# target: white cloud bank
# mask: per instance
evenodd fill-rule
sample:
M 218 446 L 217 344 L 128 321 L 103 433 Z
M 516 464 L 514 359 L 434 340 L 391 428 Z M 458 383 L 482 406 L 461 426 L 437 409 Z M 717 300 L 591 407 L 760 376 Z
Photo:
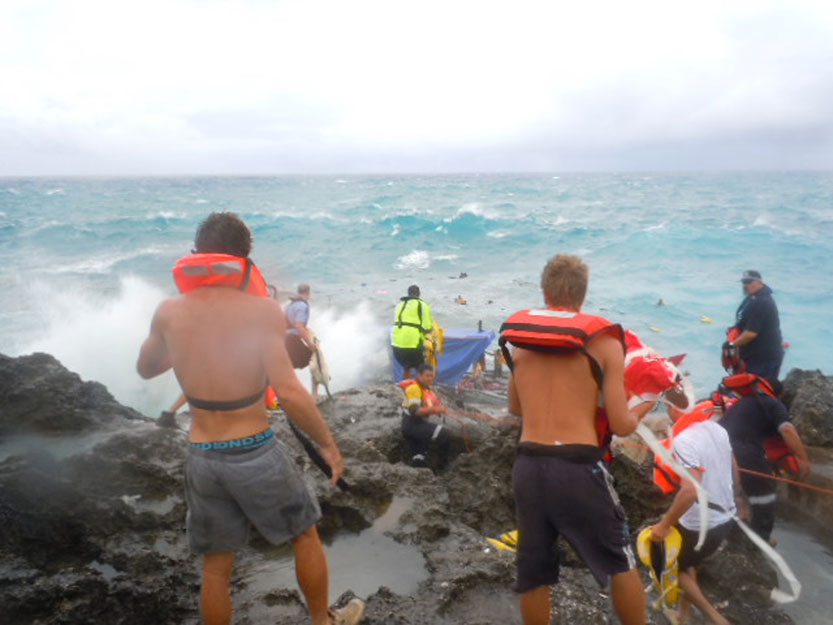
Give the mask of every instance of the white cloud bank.
M 306 2 L 159 0 L 141 2 L 5 0 L 0 15 L 0 175 L 69 174 L 269 173 L 468 170 L 742 168 L 831 168 L 833 160 L 833 3 L 797 0 L 678 3 L 644 0 L 631 2 L 455 1 L 338 0 Z

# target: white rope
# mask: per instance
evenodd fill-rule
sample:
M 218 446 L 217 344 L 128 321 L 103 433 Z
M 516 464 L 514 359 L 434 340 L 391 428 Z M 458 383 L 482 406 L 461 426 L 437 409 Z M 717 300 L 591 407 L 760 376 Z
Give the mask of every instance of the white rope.
M 679 476 L 692 482 L 697 492 L 700 509 L 700 530 L 695 550 L 699 550 L 705 539 L 708 523 L 708 494 L 699 482 L 692 477 L 686 469 L 676 462 L 671 453 L 663 447 L 647 426 L 640 422 L 636 430 L 651 450 L 655 453 Z M 802 586 L 782 556 L 775 551 L 773 547 L 759 536 L 743 521 L 733 514 L 732 518 L 744 533 L 773 563 L 790 586 L 791 593 L 785 592 L 776 587 L 772 589 L 770 596 L 772 601 L 783 604 L 793 602 L 799 598 Z
M 672 454 L 658 440 L 653 433 L 641 420 L 637 426 L 636 431 L 653 452 L 682 479 L 686 479 L 692 483 L 696 491 L 699 506 L 700 526 L 697 543 L 694 551 L 699 551 L 704 543 L 708 527 L 708 518 L 709 514 L 708 503 L 708 494 L 699 482 L 692 477 L 688 471 L 674 459 Z

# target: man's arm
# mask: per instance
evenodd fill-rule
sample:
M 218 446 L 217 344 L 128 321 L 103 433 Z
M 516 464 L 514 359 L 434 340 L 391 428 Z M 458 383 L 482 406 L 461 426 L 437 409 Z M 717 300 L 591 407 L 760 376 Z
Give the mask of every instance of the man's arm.
M 799 467 L 799 477 L 806 478 L 810 473 L 811 467 L 807 453 L 802 441 L 795 427 L 792 423 L 787 422 L 781 424 L 778 429 L 786 444 L 796 456 Z
M 658 523 L 651 527 L 651 539 L 658 542 L 664 541 L 671 529 L 678 521 L 681 516 L 693 505 L 697 498 L 697 493 L 693 484 L 688 480 L 683 479 L 679 489 L 669 509 Z M 699 471 L 696 469 L 687 469 L 693 478 L 700 482 L 701 478 Z
M 159 305 L 152 320 L 150 331 L 141 348 L 136 367 L 139 374 L 142 378 L 147 379 L 160 375 L 172 367 L 172 364 L 162 330 L 165 325 L 168 305 L 166 300 Z
M 749 343 L 755 339 L 758 335 L 758 333 L 750 330 L 744 330 L 732 343 L 733 345 L 738 347 Z
M 603 371 L 603 391 L 604 405 L 611 431 L 618 436 L 627 436 L 635 430 L 639 420 L 636 415 L 628 411 L 624 383 L 624 355 L 621 343 L 611 336 L 603 335 L 594 341 L 595 352 L 599 354 L 599 358 Z
M 343 471 L 343 460 L 330 430 L 317 408 L 313 399 L 300 382 L 296 376 L 284 344 L 285 330 L 285 321 L 284 314 L 273 300 L 263 299 L 262 304 L 267 320 L 267 327 L 265 339 L 262 344 L 261 358 L 270 384 L 276 392 L 282 406 L 290 418 L 319 445 L 321 454 L 332 470 L 331 482 L 335 484 Z

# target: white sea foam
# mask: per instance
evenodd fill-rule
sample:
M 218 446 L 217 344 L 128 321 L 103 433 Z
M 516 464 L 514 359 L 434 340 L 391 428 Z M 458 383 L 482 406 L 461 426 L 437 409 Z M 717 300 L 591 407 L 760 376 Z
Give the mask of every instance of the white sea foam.
M 771 223 L 769 215 L 765 212 L 758 215 L 754 221 L 752 225 L 755 226 L 768 227 L 772 227 L 772 223 Z
M 398 223 L 393 225 L 393 228 L 390 236 L 394 237 L 398 236 L 401 232 L 401 227 Z
M 454 219 L 458 218 L 466 214 L 470 214 L 476 216 L 491 219 L 495 218 L 495 214 L 481 207 L 479 203 L 475 202 L 465 204 L 458 209 L 454 215 Z
M 427 269 L 430 265 L 430 257 L 428 252 L 423 250 L 413 250 L 412 252 L 399 258 L 396 265 L 396 269 Z
M 197 198 L 194 203 L 199 205 L 208 204 L 209 202 L 210 201 L 202 198 Z
M 63 266 L 59 266 L 54 269 L 54 273 L 105 274 L 110 272 L 113 266 L 121 262 L 146 255 L 155 255 L 162 251 L 161 246 L 151 246 L 140 249 L 113 254 L 109 253 L 82 259 L 75 263 Z
M 433 256 L 433 260 L 442 261 L 451 261 L 455 260 L 459 258 L 459 254 L 441 254 Z
M 496 231 L 491 231 L 487 233 L 487 237 L 496 239 L 500 239 L 504 238 L 510 234 L 510 232 L 505 230 L 494 230 Z
M 6 189 L 7 192 L 14 195 L 20 195 L 21 193 L 18 189 L 11 187 L 10 187 Z
M 664 231 L 667 227 L 667 222 L 661 222 L 661 223 L 646 227 L 642 230 L 645 232 Z
M 331 392 L 359 386 L 376 377 L 379 371 L 386 368 L 388 361 L 387 347 L 389 339 L 385 326 L 380 326 L 374 317 L 367 302 L 362 302 L 352 310 L 341 312 L 331 309 L 319 311 L 313 305 L 309 325 L 319 339 L 329 367 L 331 377 L 330 388 Z M 302 380 L 311 381 L 307 369 L 299 373 Z
M 151 220 L 159 218 L 168 219 L 183 219 L 187 217 L 187 214 L 183 212 L 163 211 L 156 211 L 158 212 L 149 213 L 146 217 L 146 219 Z
M 46 191 L 46 195 L 48 196 L 57 195 L 64 195 L 66 191 L 62 188 L 56 188 L 54 189 L 50 189 Z
M 52 354 L 65 366 L 85 379 L 103 383 L 119 402 L 153 416 L 174 401 L 180 391 L 172 372 L 150 381 L 142 380 L 136 372 L 135 365 L 141 344 L 146 336 L 155 307 L 166 296 L 161 290 L 136 277 L 126 277 L 121 280 L 119 291 L 111 296 L 79 292 L 56 290 L 44 284 L 33 285 L 34 296 L 40 301 L 39 313 L 43 319 L 43 331 L 37 338 L 20 350 L 21 354 L 40 351 Z

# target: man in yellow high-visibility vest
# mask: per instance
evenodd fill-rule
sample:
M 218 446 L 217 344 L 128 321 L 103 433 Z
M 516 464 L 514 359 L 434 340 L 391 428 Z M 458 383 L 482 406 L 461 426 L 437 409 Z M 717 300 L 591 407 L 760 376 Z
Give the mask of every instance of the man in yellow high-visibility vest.
M 420 299 L 420 288 L 416 285 L 411 285 L 408 289 L 408 295 L 402 298 L 395 311 L 394 324 L 392 334 L 392 344 L 394 356 L 403 368 L 403 379 L 408 379 L 411 374 L 411 369 L 415 369 L 424 362 L 424 352 L 423 339 L 424 335 L 432 330 L 434 325 L 429 305 L 424 300 Z

